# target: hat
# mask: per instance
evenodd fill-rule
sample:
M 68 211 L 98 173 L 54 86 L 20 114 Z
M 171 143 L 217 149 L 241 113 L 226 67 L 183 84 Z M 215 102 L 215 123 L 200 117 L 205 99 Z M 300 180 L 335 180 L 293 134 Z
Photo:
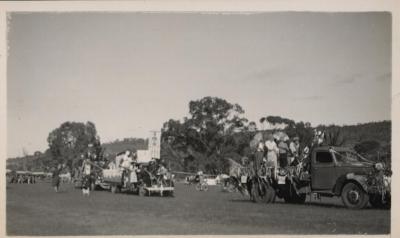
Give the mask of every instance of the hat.
M 273 134 L 268 134 L 268 138 L 267 136 L 268 140 L 273 140 L 274 138 Z

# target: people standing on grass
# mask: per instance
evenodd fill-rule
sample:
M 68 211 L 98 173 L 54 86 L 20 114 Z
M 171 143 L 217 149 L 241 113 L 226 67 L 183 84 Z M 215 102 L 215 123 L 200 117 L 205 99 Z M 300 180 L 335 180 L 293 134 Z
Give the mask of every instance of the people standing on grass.
M 52 185 L 56 193 L 59 192 L 60 180 L 60 176 L 62 169 L 62 165 L 60 164 L 58 164 L 57 168 L 54 169 L 52 175 Z

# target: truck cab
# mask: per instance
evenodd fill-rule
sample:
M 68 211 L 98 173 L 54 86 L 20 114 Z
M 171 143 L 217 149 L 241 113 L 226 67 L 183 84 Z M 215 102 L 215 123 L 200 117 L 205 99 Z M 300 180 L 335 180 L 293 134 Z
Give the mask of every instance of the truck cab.
M 350 173 L 361 175 L 367 175 L 372 172 L 374 163 L 368 161 L 350 149 L 342 147 L 318 147 L 313 150 L 311 157 L 311 186 L 312 190 L 319 190 L 329 192 L 334 192 L 335 188 L 343 177 Z
M 386 206 L 390 206 L 390 178 L 384 174 L 383 165 L 379 163 L 375 163 L 367 160 L 353 150 L 343 147 L 335 147 L 325 146 L 312 149 L 310 160 L 310 172 L 311 178 L 309 186 L 311 192 L 323 196 L 341 196 L 344 205 L 349 208 L 359 209 L 365 207 L 370 202 L 372 206 L 379 207 Z

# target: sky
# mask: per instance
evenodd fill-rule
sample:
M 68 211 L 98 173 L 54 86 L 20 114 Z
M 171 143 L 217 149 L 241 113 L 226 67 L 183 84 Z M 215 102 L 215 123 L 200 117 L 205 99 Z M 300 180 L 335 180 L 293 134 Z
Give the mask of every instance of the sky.
M 21 156 L 24 150 L 30 154 L 36 151 L 43 151 L 48 148 L 47 139 L 48 133 L 66 121 L 94 122 L 102 142 L 106 142 L 127 137 L 147 137 L 150 130 L 160 129 L 165 121 L 172 119 L 181 119 L 188 115 L 188 102 L 207 96 L 220 97 L 242 106 L 248 119 L 257 122 L 264 116 L 277 115 L 300 121 L 308 121 L 314 126 L 321 124 L 352 124 L 391 119 L 391 14 L 383 12 L 345 13 L 272 12 L 255 14 L 157 13 L 13 13 L 9 15 L 8 27 L 7 92 L 7 157 Z

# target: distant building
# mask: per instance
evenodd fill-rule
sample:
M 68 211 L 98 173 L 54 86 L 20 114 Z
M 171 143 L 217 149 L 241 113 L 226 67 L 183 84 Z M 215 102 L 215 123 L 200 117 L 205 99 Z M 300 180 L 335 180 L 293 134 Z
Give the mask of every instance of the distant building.
M 151 159 L 151 154 L 149 150 L 137 150 L 137 162 L 142 163 L 146 163 L 150 162 L 152 158 Z

